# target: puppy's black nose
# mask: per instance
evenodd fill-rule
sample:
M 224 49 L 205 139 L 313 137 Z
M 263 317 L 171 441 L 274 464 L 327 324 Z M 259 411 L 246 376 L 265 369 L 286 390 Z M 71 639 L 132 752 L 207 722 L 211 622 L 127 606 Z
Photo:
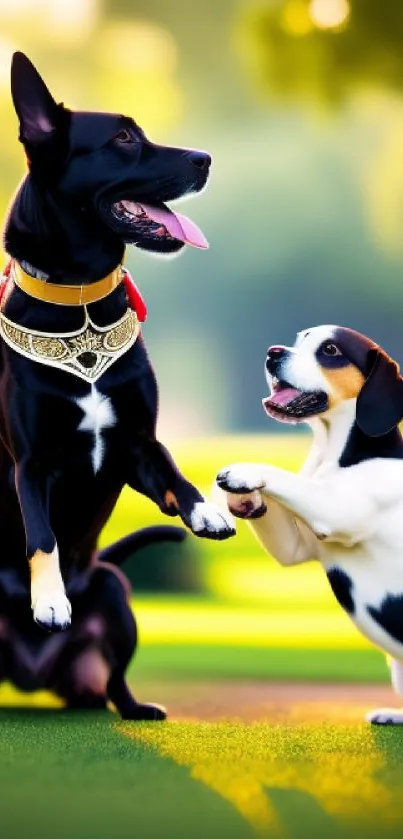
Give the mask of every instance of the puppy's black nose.
M 286 347 L 279 345 L 274 345 L 269 347 L 267 353 L 267 357 L 269 360 L 276 361 L 281 359 L 284 355 L 286 351 Z
M 287 351 L 286 347 L 279 345 L 274 345 L 268 348 L 266 360 L 266 368 L 271 375 L 276 375 L 279 365 Z
M 194 166 L 204 171 L 208 170 L 211 164 L 211 156 L 207 153 L 199 151 L 193 151 L 189 152 L 188 156 Z

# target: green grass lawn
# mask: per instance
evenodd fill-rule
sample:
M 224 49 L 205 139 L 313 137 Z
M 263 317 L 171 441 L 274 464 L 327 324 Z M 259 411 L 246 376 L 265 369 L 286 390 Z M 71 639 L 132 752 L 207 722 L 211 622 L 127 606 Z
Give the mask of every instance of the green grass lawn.
M 53 839 L 56 830 L 61 839 L 108 839 L 112 836 L 136 835 L 146 839 L 173 837 L 250 839 L 267 836 L 276 839 L 379 839 L 399 839 L 403 830 L 403 730 L 376 730 L 365 724 L 334 725 L 312 725 L 312 716 L 291 726 L 266 723 L 243 724 L 238 722 L 139 724 L 122 722 L 112 713 L 85 716 L 60 710 L 0 708 L 0 786 L 1 792 L 0 835 L 12 839 L 25 839 L 29 835 Z M 383 681 L 387 676 L 383 655 L 369 648 L 317 649 L 286 646 L 203 643 L 157 643 L 149 639 L 141 647 L 128 676 L 139 698 L 157 700 L 164 696 L 170 705 L 178 691 L 194 695 L 193 680 L 208 680 L 276 679 L 327 681 Z M 165 607 L 176 619 L 178 606 L 169 600 Z M 184 600 L 182 606 L 196 608 L 197 600 Z M 144 616 L 150 603 L 145 600 L 139 610 Z M 15 693 L 5 698 L 15 703 Z
M 281 839 L 354 839 L 399 838 L 403 830 L 402 792 L 403 788 L 403 731 L 375 730 L 365 726 L 272 726 L 268 724 L 204 723 L 139 724 L 123 723 L 110 714 L 97 714 L 90 719 L 60 711 L 0 711 L 2 735 L 0 741 L 1 835 L 8 839 L 25 839 L 30 835 L 48 839 L 108 839 L 112 836 L 139 836 L 143 839 L 173 837 L 250 839 L 265 836 Z

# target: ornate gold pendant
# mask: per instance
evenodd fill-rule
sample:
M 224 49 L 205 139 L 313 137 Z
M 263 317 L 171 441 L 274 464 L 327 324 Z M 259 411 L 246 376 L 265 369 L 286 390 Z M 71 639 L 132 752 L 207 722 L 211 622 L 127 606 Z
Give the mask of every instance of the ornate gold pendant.
M 111 326 L 99 327 L 91 321 L 85 306 L 85 322 L 82 328 L 75 332 L 58 335 L 31 330 L 13 323 L 0 312 L 0 335 L 12 349 L 31 360 L 69 372 L 89 383 L 94 383 L 121 356 L 133 346 L 140 331 L 140 325 L 135 312 L 130 308 L 121 319 Z

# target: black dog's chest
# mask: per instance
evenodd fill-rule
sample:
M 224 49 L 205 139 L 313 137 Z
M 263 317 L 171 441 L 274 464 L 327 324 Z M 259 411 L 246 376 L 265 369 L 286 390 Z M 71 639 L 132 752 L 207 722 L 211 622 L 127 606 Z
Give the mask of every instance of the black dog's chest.
M 3 392 L 7 393 L 5 425 L 9 427 L 11 449 L 18 459 L 30 455 L 50 462 L 53 454 L 57 455 L 57 461 L 64 460 L 67 453 L 76 460 L 89 453 L 96 472 L 102 466 L 105 450 L 114 439 L 120 447 L 130 429 L 130 437 L 143 430 L 154 416 L 155 396 L 155 380 L 140 336 L 133 347 L 113 364 L 111 368 L 94 384 L 84 382 L 71 373 L 60 371 L 32 361 L 19 355 L 3 344 L 3 355 L 1 381 Z M 7 424 L 7 413 L 12 421 Z
M 9 403 L 13 418 L 13 425 L 11 432 L 13 439 L 13 447 L 22 457 L 31 456 L 39 463 L 45 463 L 50 466 L 69 465 L 88 457 L 92 460 L 94 471 L 98 472 L 102 464 L 106 444 L 110 445 L 119 422 L 118 413 L 111 398 L 105 394 L 95 385 L 76 386 L 73 376 L 66 374 L 65 378 L 71 378 L 65 392 L 51 393 L 48 389 L 41 392 L 18 386 L 11 389 Z
M 125 438 L 121 413 L 113 399 L 104 393 L 94 384 L 67 398 L 49 401 L 54 402 L 53 411 L 54 425 L 46 430 L 37 430 L 36 442 L 38 457 L 45 460 L 51 467 L 54 460 L 56 471 L 59 465 L 64 475 L 74 470 L 78 480 L 98 476 L 106 467 L 110 468 L 112 459 L 121 464 Z M 42 418 L 45 412 L 45 406 L 41 405 L 39 409 Z

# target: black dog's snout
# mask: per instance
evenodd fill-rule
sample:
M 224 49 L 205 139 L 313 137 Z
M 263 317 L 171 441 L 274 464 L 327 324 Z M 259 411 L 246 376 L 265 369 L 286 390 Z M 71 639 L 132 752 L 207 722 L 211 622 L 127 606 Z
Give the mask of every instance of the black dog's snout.
M 190 151 L 188 156 L 193 165 L 198 168 L 204 171 L 208 170 L 211 164 L 211 157 L 208 153 L 197 151 Z
M 266 360 L 266 368 L 270 373 L 274 373 L 277 365 L 284 357 L 286 355 L 287 349 L 286 347 L 279 345 L 274 345 L 268 348 Z

